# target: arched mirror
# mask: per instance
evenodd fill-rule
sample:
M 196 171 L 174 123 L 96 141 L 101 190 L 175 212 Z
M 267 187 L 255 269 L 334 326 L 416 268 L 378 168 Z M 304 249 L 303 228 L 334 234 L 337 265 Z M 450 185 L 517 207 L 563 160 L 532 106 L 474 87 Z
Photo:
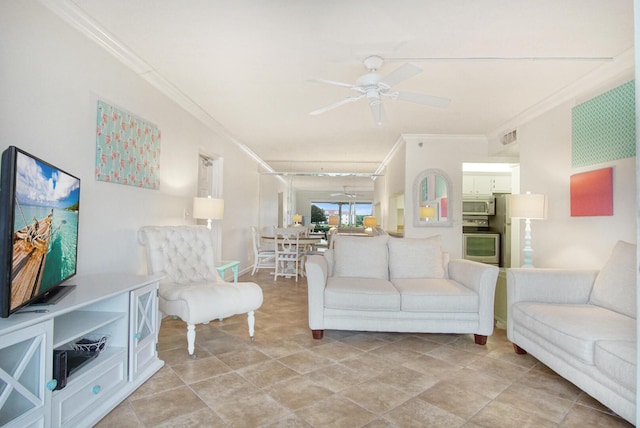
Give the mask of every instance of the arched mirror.
M 414 226 L 418 227 L 437 226 L 450 226 L 453 224 L 451 211 L 453 194 L 450 180 L 446 173 L 438 169 L 427 169 L 418 175 L 415 180 L 413 193 L 414 197 Z

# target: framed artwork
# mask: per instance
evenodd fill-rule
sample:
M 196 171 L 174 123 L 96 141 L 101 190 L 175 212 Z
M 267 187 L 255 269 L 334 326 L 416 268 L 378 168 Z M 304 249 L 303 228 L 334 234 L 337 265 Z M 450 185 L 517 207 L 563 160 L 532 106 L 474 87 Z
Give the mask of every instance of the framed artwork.
M 96 148 L 95 176 L 96 180 L 158 190 L 160 186 L 159 174 L 160 170 L 160 146 L 161 134 L 159 129 L 154 125 L 129 113 L 112 106 L 99 99 L 97 107 Z
M 613 167 L 601 169 L 582 173 L 575 174 L 570 177 L 570 194 L 571 216 L 613 216 Z

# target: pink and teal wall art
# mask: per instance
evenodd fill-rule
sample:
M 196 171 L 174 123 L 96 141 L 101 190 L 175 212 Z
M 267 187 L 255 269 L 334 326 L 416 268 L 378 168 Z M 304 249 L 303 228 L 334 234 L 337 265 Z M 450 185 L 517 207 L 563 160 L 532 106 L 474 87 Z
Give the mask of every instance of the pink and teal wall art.
M 161 134 L 159 129 L 154 125 L 127 112 L 110 105 L 99 99 L 97 107 L 96 146 L 96 163 L 95 174 L 96 180 L 158 190 L 160 186 L 160 146 Z

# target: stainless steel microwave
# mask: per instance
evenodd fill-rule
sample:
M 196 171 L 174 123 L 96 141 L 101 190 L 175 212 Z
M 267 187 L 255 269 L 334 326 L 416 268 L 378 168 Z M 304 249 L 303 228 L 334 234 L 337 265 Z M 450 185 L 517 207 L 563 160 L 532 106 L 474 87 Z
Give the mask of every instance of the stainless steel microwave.
M 495 198 L 491 197 L 486 198 L 468 199 L 463 199 L 462 214 L 465 215 L 495 215 Z

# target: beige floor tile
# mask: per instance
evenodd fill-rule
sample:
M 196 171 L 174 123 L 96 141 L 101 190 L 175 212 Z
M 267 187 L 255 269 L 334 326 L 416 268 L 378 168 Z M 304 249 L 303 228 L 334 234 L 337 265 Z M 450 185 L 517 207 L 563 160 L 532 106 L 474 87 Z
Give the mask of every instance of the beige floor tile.
M 412 369 L 427 375 L 442 379 L 451 375 L 457 371 L 462 370 L 461 366 L 426 355 L 422 355 L 417 358 L 409 360 L 403 363 L 402 366 Z
M 492 428 L 520 428 L 524 427 L 539 428 L 557 428 L 557 424 L 550 421 L 531 414 L 509 405 L 493 401 L 471 418 L 471 422 L 483 427 Z
M 375 418 L 375 415 L 352 402 L 339 396 L 333 396 L 296 411 L 297 415 L 314 427 L 331 428 L 354 427 L 361 427 Z
M 517 384 L 512 385 L 496 398 L 497 402 L 503 403 L 551 421 L 557 423 L 561 422 L 573 404 L 573 402 L 538 390 L 534 390 Z
M 259 388 L 265 388 L 277 383 L 294 377 L 299 374 L 278 361 L 270 360 L 238 370 L 238 373 L 247 380 L 254 384 Z
M 453 382 L 441 381 L 418 396 L 419 398 L 465 420 L 469 419 L 487 405 L 492 400 L 486 396 L 473 390 L 467 389 Z
M 210 356 L 205 358 L 200 357 L 194 360 L 190 360 L 184 363 L 171 366 L 174 371 L 186 384 L 190 384 L 231 371 L 232 369 L 216 357 Z
M 144 426 L 137 416 L 129 401 L 128 400 L 123 402 L 119 405 L 103 419 L 96 424 L 96 428 L 143 428 Z
M 384 418 L 399 427 L 408 428 L 422 428 L 426 427 L 433 428 L 452 428 L 464 426 L 465 420 L 423 400 L 414 398 L 397 407 L 385 415 Z
M 281 419 L 291 413 L 290 411 L 281 405 L 267 394 L 261 392 L 257 392 L 243 396 L 239 399 L 222 403 L 216 401 L 212 406 L 216 413 L 220 415 L 230 427 L 237 427 L 241 428 L 256 427 L 272 423 Z
M 131 400 L 131 403 L 140 420 L 147 426 L 156 426 L 170 419 L 196 411 L 205 407 L 204 403 L 187 385 L 179 388 L 144 397 L 136 400 Z
M 156 394 L 168 390 L 177 388 L 184 385 L 182 380 L 173 370 L 171 367 L 165 364 L 158 372 L 148 380 L 129 396 L 129 399 L 138 399 L 148 395 Z
M 245 349 L 231 352 L 220 355 L 218 357 L 221 361 L 236 370 L 255 364 L 266 361 L 270 359 L 268 356 L 256 349 L 250 348 L 252 349 Z
M 333 364 L 332 360 L 321 355 L 318 355 L 308 350 L 304 350 L 278 359 L 278 361 L 300 374 L 308 373 L 315 370 L 320 367 Z
M 571 408 L 562 422 L 562 428 L 582 428 L 586 427 L 593 428 L 629 428 L 634 426 L 621 418 L 587 407 L 577 404 Z
M 387 384 L 375 380 L 371 380 L 353 386 L 341 392 L 340 395 L 352 401 L 367 410 L 377 415 L 385 413 L 391 409 L 412 398 L 412 395 L 399 389 L 394 388 Z
M 374 378 L 375 380 L 406 392 L 414 396 L 415 396 L 430 388 L 438 382 L 437 378 L 423 374 L 408 368 L 400 366 L 401 367 L 395 367 Z
M 267 393 L 273 398 L 288 409 L 295 410 L 311 405 L 332 395 L 333 392 L 315 383 L 309 379 L 301 376 L 297 376 L 272 385 L 264 390 Z
M 337 363 L 328 366 L 322 367 L 304 375 L 304 376 L 312 381 L 316 384 L 334 392 L 339 392 L 350 387 L 355 384 L 361 383 L 370 378 L 370 377 L 359 370 L 351 368 L 341 363 Z
M 191 389 L 210 407 L 219 402 L 234 402 L 242 399 L 241 397 L 258 392 L 259 388 L 235 372 L 231 372 L 200 382 L 190 385 Z
M 178 416 L 170 419 L 156 426 L 156 428 L 191 428 L 196 427 L 219 428 L 224 428 L 229 425 L 214 412 L 214 411 L 209 408 L 204 408 L 194 412 Z

